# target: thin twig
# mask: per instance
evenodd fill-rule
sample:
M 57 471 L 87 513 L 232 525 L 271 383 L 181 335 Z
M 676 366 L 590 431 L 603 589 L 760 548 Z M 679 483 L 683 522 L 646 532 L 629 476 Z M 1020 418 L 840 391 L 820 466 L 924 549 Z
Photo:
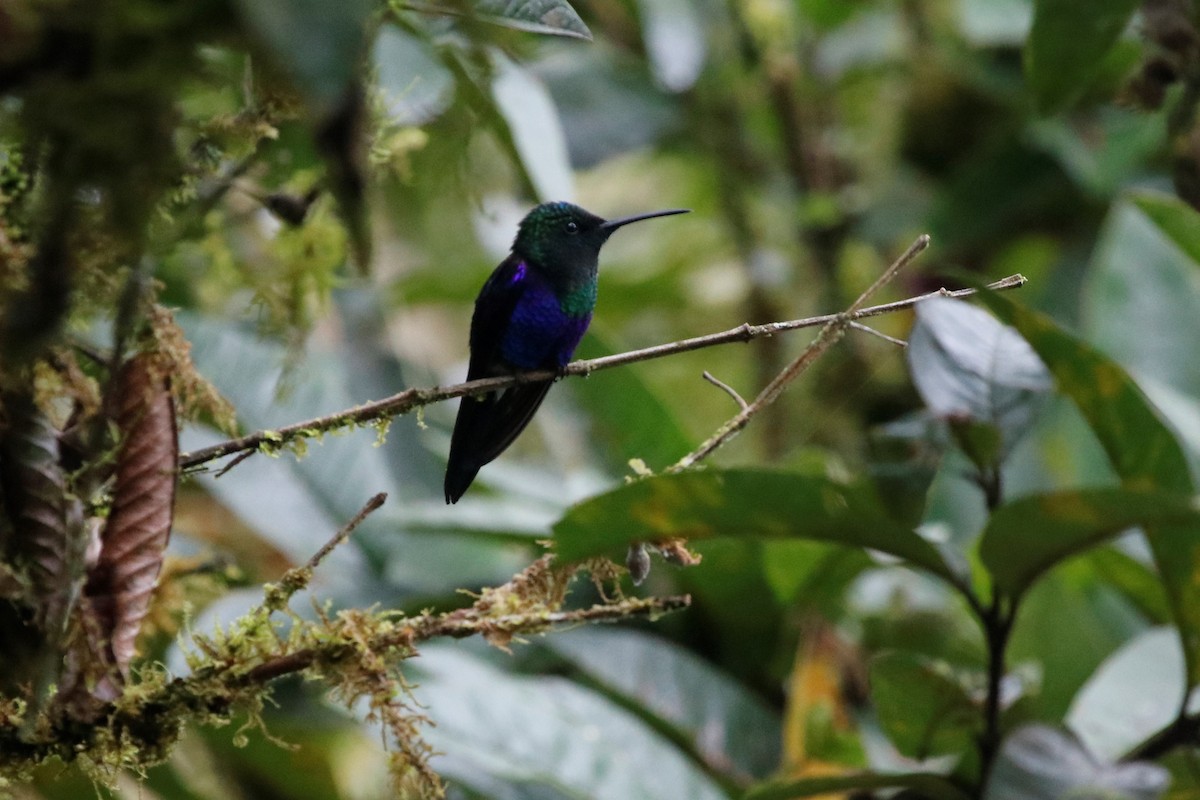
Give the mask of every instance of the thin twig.
M 702 377 L 708 382 L 722 390 L 732 398 L 738 405 L 743 410 L 747 407 L 747 403 L 736 390 L 729 385 L 718 379 L 709 372 L 704 370 Z
M 850 316 L 857 310 L 871 297 L 894 279 L 897 274 L 909 264 L 922 252 L 929 246 L 931 240 L 928 234 L 922 234 L 865 290 L 858 297 L 844 313 Z
M 311 557 L 305 565 L 305 570 L 315 570 L 321 563 L 336 547 L 340 546 L 361 523 L 372 513 L 382 506 L 387 498 L 387 493 L 381 492 L 371 497 L 359 512 Z
M 567 376 L 585 376 L 597 371 L 729 343 L 746 342 L 788 331 L 826 325 L 847 315 L 843 314 L 829 314 L 820 316 L 756 325 L 746 324 L 720 332 L 593 359 L 575 361 L 561 371 L 543 370 L 528 372 L 517 375 L 479 379 L 449 386 L 406 390 L 386 398 L 324 416 L 292 424 L 273 430 L 263 430 L 180 455 L 180 469 L 190 469 L 230 454 L 262 448 L 277 449 L 296 439 L 309 438 L 337 429 L 379 421 L 407 413 L 416 408 L 458 397 L 478 395 L 521 384 Z M 907 309 L 930 297 L 966 297 L 978 293 L 975 288 L 950 291 L 945 289 L 885 304 L 858 309 L 847 316 L 850 321 Z M 988 285 L 988 289 L 999 291 L 1017 288 L 1025 284 L 1026 279 L 1018 274 Z
M 848 324 L 850 328 L 870 334 L 900 347 L 907 347 L 908 343 L 904 340 L 890 336 L 859 322 L 852 321 Z
M 352 532 L 372 513 L 382 506 L 387 498 L 387 493 L 380 492 L 369 499 L 355 516 L 339 530 L 301 567 L 294 567 L 287 570 L 279 580 L 264 587 L 264 598 L 261 608 L 269 613 L 283 609 L 297 593 L 308 587 L 317 568 L 330 553 L 348 539 Z
M 789 384 L 810 367 L 822 355 L 841 339 L 862 304 L 916 258 L 928 246 L 930 238 L 923 234 L 865 291 L 841 314 L 831 315 L 814 340 L 761 391 L 754 401 L 743 408 L 697 448 L 666 469 L 666 473 L 675 473 L 688 469 L 707 457 L 734 438 L 755 416 L 774 402 Z
M 236 457 L 227 462 L 220 470 L 215 473 L 214 478 L 220 478 L 242 462 L 250 457 L 254 454 L 254 450 L 247 450 L 242 452 Z

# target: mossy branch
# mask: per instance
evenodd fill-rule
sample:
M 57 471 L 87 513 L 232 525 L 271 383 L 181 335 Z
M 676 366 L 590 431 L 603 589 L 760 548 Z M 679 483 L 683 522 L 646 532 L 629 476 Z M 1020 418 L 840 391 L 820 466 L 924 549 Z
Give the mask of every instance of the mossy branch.
M 60 712 L 28 725 L 19 706 L 0 703 L 0 778 L 21 778 L 52 756 L 69 762 L 85 755 L 88 763 L 110 767 L 146 768 L 165 759 L 186 724 L 222 724 L 239 711 L 257 722 L 271 681 L 296 673 L 323 682 L 347 705 L 366 697 L 375 716 L 387 727 L 404 768 L 428 787 L 439 786 L 438 777 L 425 765 L 429 751 L 418 733 L 424 718 L 408 700 L 407 687 L 395 666 L 416 654 L 418 644 L 435 639 L 480 636 L 503 648 L 516 637 L 587 623 L 656 616 L 687 608 L 690 597 L 617 598 L 588 608 L 563 610 L 568 586 L 580 571 L 591 572 L 594 580 L 608 580 L 616 576 L 608 562 L 561 565 L 544 555 L 504 585 L 483 590 L 470 608 L 407 617 L 393 611 L 346 609 L 331 616 L 318 608 L 318 621 L 300 618 L 287 608 L 292 596 L 307 587 L 313 569 L 386 499 L 376 494 L 307 564 L 289 571 L 279 582 L 264 587 L 263 601 L 228 627 L 209 636 L 193 635 L 192 673 L 175 679 L 156 669 L 146 669 L 135 684 L 114 701 L 91 709 L 87 719 Z

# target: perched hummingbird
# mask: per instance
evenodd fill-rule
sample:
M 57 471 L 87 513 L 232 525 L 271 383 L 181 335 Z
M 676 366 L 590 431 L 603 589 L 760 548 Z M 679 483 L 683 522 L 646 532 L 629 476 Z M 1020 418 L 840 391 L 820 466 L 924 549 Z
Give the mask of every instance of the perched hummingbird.
M 663 210 L 607 221 L 571 203 L 556 202 L 539 205 L 522 219 L 511 252 L 492 273 L 476 299 L 469 338 L 470 356 L 467 380 L 545 369 L 562 370 L 569 362 L 590 321 L 597 298 L 599 250 L 615 230 L 630 223 L 656 217 L 685 213 L 687 209 Z M 548 380 L 523 384 L 477 396 L 462 399 L 452 437 L 444 488 L 447 503 L 456 503 L 471 484 L 480 468 L 500 455 L 524 429 L 543 400 L 552 382 Z

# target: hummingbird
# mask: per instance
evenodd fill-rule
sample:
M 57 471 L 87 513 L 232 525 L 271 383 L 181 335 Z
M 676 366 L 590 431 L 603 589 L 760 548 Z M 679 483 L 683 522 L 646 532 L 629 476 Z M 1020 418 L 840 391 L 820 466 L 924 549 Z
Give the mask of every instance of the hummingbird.
M 510 253 L 492 272 L 475 301 L 469 337 L 470 356 L 467 380 L 517 374 L 524 371 L 565 369 L 590 322 L 597 298 L 599 250 L 615 230 L 631 223 L 657 217 L 686 213 L 689 209 L 671 209 L 606 220 L 567 202 L 551 202 L 534 207 L 521 221 Z M 531 382 L 462 399 L 452 436 L 444 487 L 446 503 L 457 503 L 481 468 L 501 454 L 524 429 L 544 399 L 553 380 Z

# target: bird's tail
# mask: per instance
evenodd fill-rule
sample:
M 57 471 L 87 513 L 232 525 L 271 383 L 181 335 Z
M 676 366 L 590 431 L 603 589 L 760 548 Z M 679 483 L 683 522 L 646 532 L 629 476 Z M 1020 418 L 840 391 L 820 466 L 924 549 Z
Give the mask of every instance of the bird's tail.
M 551 385 L 551 380 L 523 384 L 476 398 L 464 398 L 461 403 L 452 437 L 444 486 L 446 503 L 455 503 L 469 487 L 481 468 L 505 450 L 526 426 L 541 403 Z
M 451 459 L 448 465 L 444 482 L 445 501 L 449 504 L 456 503 L 466 491 L 474 480 L 482 465 L 464 461 Z

